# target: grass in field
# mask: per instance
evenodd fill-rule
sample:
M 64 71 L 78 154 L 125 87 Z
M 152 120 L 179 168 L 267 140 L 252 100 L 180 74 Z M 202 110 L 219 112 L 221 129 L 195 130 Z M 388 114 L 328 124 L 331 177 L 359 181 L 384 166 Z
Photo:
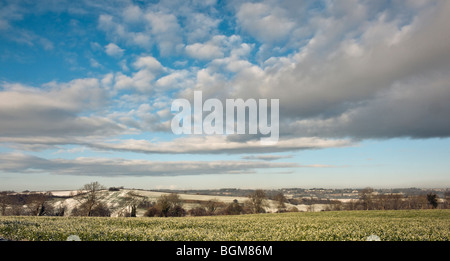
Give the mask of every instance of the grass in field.
M 404 211 L 347 211 L 331 212 L 267 214 L 249 215 L 169 218 L 122 218 L 78 217 L 0 217 L 0 237 L 16 240 L 65 241 L 69 235 L 78 235 L 82 241 L 110 241 L 114 240 L 125 241 L 163 240 L 176 241 L 197 240 L 220 241 L 295 241 L 299 240 L 318 241 L 331 241 L 364 240 L 371 235 L 376 235 L 382 240 L 397 241 L 401 240 L 428 241 L 448 241 L 450 237 L 450 210 L 410 210 Z

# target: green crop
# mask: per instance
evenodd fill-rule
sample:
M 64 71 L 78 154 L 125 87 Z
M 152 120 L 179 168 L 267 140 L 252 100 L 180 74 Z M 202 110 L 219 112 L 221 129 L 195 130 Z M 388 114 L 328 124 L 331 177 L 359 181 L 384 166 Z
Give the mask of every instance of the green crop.
M 311 213 L 307 212 L 226 216 L 188 217 L 170 218 L 156 218 L 142 217 L 138 218 L 112 217 L 21 217 L 8 216 L 0 217 L 0 236 L 6 238 L 14 240 L 47 241 L 65 241 L 71 235 L 76 235 L 83 241 L 223 241 L 298 241 L 302 240 L 315 241 L 358 241 L 365 240 L 372 235 L 379 237 L 381 241 L 448 241 L 450 237 L 450 210 L 397 210 L 395 211 L 353 211 L 319 212 Z

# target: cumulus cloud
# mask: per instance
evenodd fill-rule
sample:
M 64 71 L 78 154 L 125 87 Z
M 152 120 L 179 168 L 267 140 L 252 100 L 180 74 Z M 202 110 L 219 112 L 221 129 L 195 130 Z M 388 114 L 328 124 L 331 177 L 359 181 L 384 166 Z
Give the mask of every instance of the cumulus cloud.
M 109 14 L 101 14 L 98 19 L 98 28 L 103 31 L 107 34 L 108 38 L 114 41 L 122 41 L 128 45 L 134 46 L 138 46 L 143 48 L 148 49 L 152 47 L 153 43 L 149 34 L 145 30 L 144 32 L 140 31 L 134 31 L 126 26 L 126 24 L 122 24 L 121 21 L 116 21 L 115 17 Z
M 387 5 L 385 1 L 317 1 L 285 1 L 268 0 L 255 3 L 230 1 L 224 14 L 218 15 L 215 3 L 205 4 L 197 2 L 191 4 L 162 2 L 140 6 L 123 3 L 116 7 L 111 5 L 96 5 L 97 29 L 105 32 L 108 44 L 103 51 L 130 64 L 130 73 L 124 70 L 112 72 L 103 79 L 80 79 L 65 83 L 53 83 L 39 88 L 3 83 L 0 95 L 0 134 L 2 141 L 39 146 L 69 142 L 80 144 L 78 138 L 104 135 L 104 139 L 91 142 L 90 146 L 111 150 L 151 153 L 270 153 L 302 149 L 311 149 L 353 145 L 352 139 L 372 138 L 407 137 L 421 138 L 450 136 L 450 127 L 447 119 L 450 112 L 449 101 L 450 41 L 446 33 L 450 27 L 450 2 L 445 0 L 395 2 Z M 261 147 L 258 140 L 220 137 L 187 137 L 168 142 L 156 143 L 135 139 L 107 142 L 111 136 L 131 127 L 151 131 L 168 131 L 168 111 L 171 97 L 192 97 L 193 90 L 202 90 L 204 98 L 280 99 L 280 142 L 274 147 Z M 9 30 L 12 21 L 22 18 L 19 12 L 0 18 L 0 30 Z M 25 45 L 32 40 L 41 39 L 40 45 L 55 48 L 43 38 L 27 33 L 18 35 Z M 104 108 L 112 93 L 124 95 L 113 99 L 118 102 L 116 108 Z M 124 51 L 129 46 L 142 51 L 130 59 Z M 178 70 L 170 68 L 170 64 L 185 67 Z M 163 57 L 148 55 L 153 50 Z M 112 111 L 96 113 L 99 108 Z M 92 66 L 98 66 L 95 60 L 91 60 Z M 98 52 L 99 44 L 92 44 Z M 156 101 L 156 96 L 167 100 Z
M 139 6 L 135 5 L 130 5 L 126 7 L 123 13 L 124 21 L 127 22 L 135 23 L 140 21 L 142 19 L 143 13 L 142 9 Z
M 164 68 L 158 60 L 151 56 L 140 56 L 133 64 L 133 66 L 137 71 L 130 76 L 126 75 L 121 72 L 117 72 L 115 76 L 115 81 L 114 86 L 116 90 L 121 90 L 132 89 L 136 90 L 140 92 L 149 94 L 154 90 L 152 85 L 157 75 L 164 71 Z
M 449 85 L 450 79 L 447 75 L 433 75 L 433 79 L 425 78 L 396 83 L 390 90 L 380 93 L 377 97 L 352 108 L 337 116 L 328 118 L 314 118 L 294 121 L 289 125 L 288 129 L 297 135 L 315 135 L 331 137 L 346 137 L 350 135 L 355 138 L 383 138 L 406 137 L 419 138 L 450 137 L 450 123 L 445 119 L 450 111 L 450 107 L 447 102 L 450 97 Z
M 246 57 L 251 50 L 252 46 L 248 44 L 242 42 L 241 36 L 235 35 L 228 36 L 222 35 L 216 35 L 206 42 L 202 43 L 194 43 L 186 46 L 185 48 L 187 55 L 194 59 L 203 60 L 211 60 L 215 61 L 220 60 L 225 57 L 230 58 Z
M 57 142 L 69 142 L 75 138 L 113 135 L 123 131 L 127 128 L 99 115 L 79 115 L 85 112 L 95 112 L 107 104 L 108 94 L 97 79 L 90 78 L 86 79 L 79 79 L 66 83 L 49 83 L 43 88 L 38 88 L 17 84 L 3 83 L 0 93 L 0 136 L 2 142 L 12 142 L 45 144 L 51 140 L 50 144 Z
M 321 28 L 301 49 L 290 56 L 269 59 L 259 66 L 254 65 L 248 66 L 238 72 L 229 85 L 233 86 L 234 97 L 251 98 L 280 98 L 280 115 L 284 120 L 280 131 L 287 135 L 301 136 L 318 135 L 322 137 L 352 137 L 356 138 L 399 137 L 448 137 L 450 133 L 444 115 L 450 113 L 449 108 L 442 103 L 449 94 L 447 75 L 450 69 L 450 39 L 443 33 L 450 25 L 450 21 L 446 14 L 450 9 L 450 4 L 445 1 L 436 1 L 414 15 L 403 10 L 398 15 L 380 5 L 372 10 L 365 3 L 357 2 L 355 14 L 347 9 L 328 6 L 329 13 L 324 13 L 310 19 L 309 30 Z
M 155 83 L 155 86 L 159 89 L 163 90 L 182 89 L 191 88 L 195 85 L 195 80 L 191 72 L 190 72 L 186 70 L 174 70 L 168 74 L 159 78 Z
M 277 42 L 285 40 L 295 25 L 295 23 L 286 18 L 286 9 L 278 8 L 276 4 L 272 5 L 264 3 L 243 3 L 237 12 L 236 16 L 243 30 L 249 33 L 260 41 L 267 43 Z
M 145 69 L 153 71 L 158 71 L 163 69 L 163 67 L 159 61 L 153 57 L 151 56 L 141 56 L 133 64 L 135 68 L 140 69 Z
M 151 33 L 156 39 L 161 55 L 168 55 L 174 52 L 178 52 L 181 45 L 182 47 L 182 39 L 180 36 L 182 30 L 178 23 L 177 18 L 175 15 L 169 13 L 159 12 L 154 12 L 150 11 L 145 14 L 145 18 L 148 22 L 151 29 L 150 30 Z
M 184 30 L 186 30 L 186 34 L 187 42 L 189 43 L 202 42 L 210 38 L 211 35 L 214 35 L 221 20 L 217 18 L 209 16 L 203 13 L 187 12 L 186 23 Z
M 203 44 L 199 43 L 196 43 L 186 46 L 186 51 L 189 56 L 196 59 L 203 60 L 210 60 L 216 58 L 223 57 L 223 53 L 220 46 L 216 45 L 212 42 L 208 42 Z
M 120 48 L 120 47 L 113 43 L 109 43 L 109 44 L 105 46 L 105 51 L 109 56 L 113 56 L 114 57 L 119 58 L 123 55 L 124 51 L 124 49 Z

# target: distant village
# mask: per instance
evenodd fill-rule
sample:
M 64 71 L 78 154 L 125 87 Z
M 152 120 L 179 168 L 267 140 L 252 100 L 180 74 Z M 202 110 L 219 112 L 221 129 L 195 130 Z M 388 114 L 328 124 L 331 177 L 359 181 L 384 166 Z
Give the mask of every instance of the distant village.
M 336 189 L 314 188 L 305 189 L 303 188 L 285 188 L 281 189 L 264 190 L 269 199 L 280 192 L 282 192 L 286 198 L 297 199 L 295 198 L 312 199 L 317 201 L 355 199 L 359 199 L 362 191 L 369 189 L 367 188 L 354 188 Z M 413 196 L 417 196 L 429 194 L 436 194 L 438 198 L 444 199 L 450 197 L 450 188 L 436 188 L 432 189 L 418 188 L 405 188 L 383 189 L 371 189 L 373 190 L 371 195 L 390 195 Z M 255 191 L 250 189 L 226 188 L 220 189 L 194 190 L 156 190 L 162 192 L 167 192 L 189 194 L 209 195 L 228 196 L 244 197 Z

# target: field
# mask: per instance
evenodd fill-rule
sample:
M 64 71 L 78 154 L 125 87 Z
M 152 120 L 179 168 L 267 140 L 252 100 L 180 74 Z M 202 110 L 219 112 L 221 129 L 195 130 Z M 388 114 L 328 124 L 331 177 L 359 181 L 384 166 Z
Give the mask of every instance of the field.
M 395 211 L 353 211 L 278 213 L 250 215 L 165 218 L 151 218 L 139 217 L 135 218 L 109 217 L 16 217 L 10 216 L 0 217 L 0 237 L 14 240 L 37 241 L 65 241 L 71 235 L 77 235 L 83 241 L 189 241 L 193 240 L 212 241 L 312 241 L 360 241 L 365 240 L 372 235 L 376 235 L 383 241 L 448 241 L 450 237 L 450 210 L 397 210 Z

